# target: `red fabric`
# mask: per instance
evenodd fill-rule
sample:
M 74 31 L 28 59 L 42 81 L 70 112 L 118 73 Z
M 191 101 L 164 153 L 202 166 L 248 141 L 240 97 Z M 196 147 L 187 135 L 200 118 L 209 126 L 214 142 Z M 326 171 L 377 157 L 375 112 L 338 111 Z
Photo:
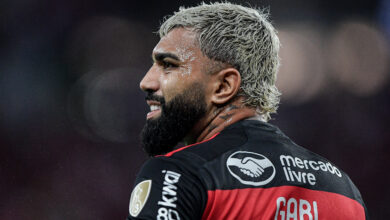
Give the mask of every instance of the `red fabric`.
M 185 149 L 189 147 L 203 143 L 211 140 L 217 136 L 218 134 L 219 136 L 219 132 L 218 132 L 208 139 L 204 140 L 200 142 L 185 146 L 172 151 L 167 153 L 168 154 L 162 155 L 158 155 L 155 157 L 164 156 L 169 157 L 173 155 L 173 154 L 177 152 Z
M 284 220 L 303 219 L 308 220 L 311 215 L 313 220 L 321 219 L 344 220 L 351 219 L 358 220 L 365 219 L 364 207 L 357 201 L 339 194 L 322 191 L 312 190 L 294 186 L 279 186 L 281 187 L 263 188 L 253 188 L 226 190 L 220 190 L 208 191 L 208 201 L 202 218 L 203 220 L 222 219 L 227 220 L 232 219 L 238 219 L 242 220 L 251 219 L 261 219 Z M 289 212 L 293 214 L 296 210 L 296 218 L 288 215 L 287 206 L 289 202 L 290 207 Z M 277 198 L 284 197 L 279 200 L 279 211 L 277 211 Z M 311 214 L 305 214 L 305 210 L 301 209 L 305 209 Z M 307 205 L 310 204 L 310 211 Z M 315 210 L 316 205 L 316 214 Z

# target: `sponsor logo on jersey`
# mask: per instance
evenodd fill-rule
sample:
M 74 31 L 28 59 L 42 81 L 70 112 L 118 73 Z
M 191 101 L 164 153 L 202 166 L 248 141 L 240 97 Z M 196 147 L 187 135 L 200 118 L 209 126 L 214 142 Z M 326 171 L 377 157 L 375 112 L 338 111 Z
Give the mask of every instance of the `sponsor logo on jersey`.
M 260 186 L 268 184 L 275 176 L 276 170 L 273 164 L 268 158 L 263 155 L 257 153 L 245 151 L 237 151 L 230 155 L 226 163 L 228 170 L 232 176 L 239 180 L 243 184 L 256 186 Z
M 130 215 L 136 218 L 143 208 L 149 196 L 152 183 L 152 181 L 150 180 L 146 180 L 137 184 L 133 191 L 132 191 L 130 200 L 129 211 Z
M 279 197 L 276 200 L 276 211 L 275 215 L 274 220 L 301 220 L 305 219 L 314 220 L 318 220 L 318 216 L 317 203 L 316 201 L 310 202 L 308 200 L 291 198 Z
M 176 185 L 179 181 L 181 174 L 171 171 L 163 170 L 162 173 L 165 173 L 164 178 L 164 180 L 162 190 L 162 197 L 160 201 L 158 201 L 158 205 L 161 206 L 158 210 L 157 216 L 157 220 L 179 220 L 180 218 L 179 214 L 176 209 L 177 205 L 176 204 L 177 199 L 178 201 L 177 194 L 177 187 Z
M 281 155 L 280 158 L 281 165 L 283 166 L 283 171 L 285 175 L 287 181 L 292 182 L 307 183 L 311 185 L 315 185 L 317 180 L 315 175 L 311 172 L 311 170 L 315 171 L 319 171 L 328 172 L 339 177 L 342 177 L 342 175 L 338 168 L 327 162 L 326 163 L 322 161 L 316 160 L 310 160 L 302 159 L 298 157 L 293 157 L 289 155 Z

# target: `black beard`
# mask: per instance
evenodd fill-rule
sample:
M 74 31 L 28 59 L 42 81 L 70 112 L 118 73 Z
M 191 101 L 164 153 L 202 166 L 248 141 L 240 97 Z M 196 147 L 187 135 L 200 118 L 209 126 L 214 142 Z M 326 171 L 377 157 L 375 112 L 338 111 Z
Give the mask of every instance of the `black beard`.
M 161 105 L 161 114 L 159 118 L 155 119 L 148 119 L 141 133 L 141 139 L 143 148 L 148 155 L 151 156 L 159 155 L 167 153 L 173 150 L 176 146 L 191 130 L 194 126 L 196 122 L 200 120 L 206 113 L 206 107 L 205 96 L 203 86 L 199 83 L 194 83 L 181 94 L 177 95 L 170 101 L 166 104 L 163 98 L 148 94 L 147 99 L 160 101 Z

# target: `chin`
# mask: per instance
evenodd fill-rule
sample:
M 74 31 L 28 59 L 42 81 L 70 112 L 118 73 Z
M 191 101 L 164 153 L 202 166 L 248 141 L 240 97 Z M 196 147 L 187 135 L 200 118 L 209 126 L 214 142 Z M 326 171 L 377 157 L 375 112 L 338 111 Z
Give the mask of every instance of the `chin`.
M 161 107 L 161 112 L 157 115 L 151 115 L 152 117 L 147 120 L 141 134 L 142 144 L 145 151 L 149 156 L 161 155 L 172 151 L 177 145 L 181 141 L 189 134 L 190 134 L 196 124 L 203 118 L 206 113 L 206 108 L 205 95 L 203 86 L 198 83 L 195 83 L 189 87 L 181 94 L 177 95 L 168 102 L 164 103 Z

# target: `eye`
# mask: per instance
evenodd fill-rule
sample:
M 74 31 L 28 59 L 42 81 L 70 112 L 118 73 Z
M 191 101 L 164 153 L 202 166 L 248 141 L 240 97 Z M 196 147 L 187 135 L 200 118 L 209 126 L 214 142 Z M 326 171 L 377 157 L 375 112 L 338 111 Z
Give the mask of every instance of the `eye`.
M 161 61 L 161 63 L 164 69 L 173 68 L 178 67 L 176 64 L 166 61 Z

